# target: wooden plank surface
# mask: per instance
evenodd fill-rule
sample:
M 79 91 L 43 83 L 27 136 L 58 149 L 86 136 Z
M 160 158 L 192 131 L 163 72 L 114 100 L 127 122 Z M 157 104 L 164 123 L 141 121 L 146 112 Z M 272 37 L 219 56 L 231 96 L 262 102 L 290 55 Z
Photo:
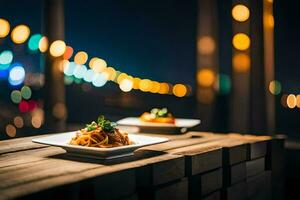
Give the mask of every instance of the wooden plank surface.
M 246 144 L 254 144 L 258 141 L 266 141 L 262 138 L 258 139 L 249 138 L 241 141 L 237 136 L 227 136 L 223 134 L 202 133 L 192 132 L 182 135 L 159 135 L 159 136 L 171 138 L 169 142 L 150 146 L 142 148 L 136 151 L 134 156 L 106 161 L 75 157 L 67 153 L 61 148 L 35 144 L 31 142 L 33 137 L 15 139 L 7 141 L 0 141 L 0 181 L 1 199 L 8 199 L 20 197 L 43 191 L 46 195 L 50 190 L 52 195 L 56 192 L 76 190 L 78 192 L 70 194 L 76 198 L 83 197 L 88 192 L 90 199 L 98 199 L 101 197 L 108 199 L 136 198 L 136 190 L 140 187 L 154 187 L 161 189 L 157 191 L 157 199 L 176 189 L 184 190 L 189 183 L 183 177 L 191 175 L 198 185 L 203 195 L 207 195 L 221 188 L 222 184 L 222 170 L 221 166 L 232 166 L 232 170 L 237 174 L 242 172 L 242 168 L 243 164 L 235 165 L 245 160 Z M 263 155 L 259 153 L 264 151 L 254 151 L 253 155 Z M 254 162 L 249 164 L 249 169 L 256 164 Z M 231 177 L 234 181 L 232 183 L 240 179 L 235 177 Z M 114 188 L 115 193 L 111 195 L 114 192 L 109 189 Z M 174 183 L 171 187 L 164 187 Z M 67 193 L 66 198 L 71 197 Z

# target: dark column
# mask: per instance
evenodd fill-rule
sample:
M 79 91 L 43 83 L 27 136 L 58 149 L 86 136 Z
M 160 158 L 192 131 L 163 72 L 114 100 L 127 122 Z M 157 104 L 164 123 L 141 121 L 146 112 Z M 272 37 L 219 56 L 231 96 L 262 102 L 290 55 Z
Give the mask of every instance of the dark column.
M 48 51 L 45 62 L 45 104 L 44 106 L 45 110 L 45 128 L 52 131 L 57 131 L 65 129 L 65 111 L 66 113 L 65 100 L 64 75 L 60 70 L 60 66 L 62 59 L 61 57 L 56 58 L 52 57 Z M 45 34 L 48 38 L 49 42 L 49 46 L 54 40 L 64 40 L 64 0 L 44 0 L 44 26 Z

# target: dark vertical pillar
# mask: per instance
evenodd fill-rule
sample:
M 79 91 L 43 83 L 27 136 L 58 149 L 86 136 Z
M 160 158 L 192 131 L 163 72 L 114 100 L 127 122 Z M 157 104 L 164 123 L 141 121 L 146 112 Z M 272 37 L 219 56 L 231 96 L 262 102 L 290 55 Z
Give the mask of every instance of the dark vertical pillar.
M 44 106 L 45 110 L 45 128 L 52 131 L 56 131 L 64 129 L 65 123 L 65 117 L 59 117 L 53 113 L 61 109 L 64 113 L 65 105 L 65 97 L 64 78 L 63 74 L 60 70 L 59 64 L 60 65 L 63 58 L 59 57 L 55 58 L 50 55 L 49 50 L 45 58 L 45 100 L 44 98 L 45 104 Z M 56 40 L 64 40 L 64 0 L 44 0 L 44 34 L 48 37 L 49 45 Z
M 268 90 L 265 84 L 264 56 L 264 52 L 263 23 L 263 0 L 251 0 L 250 3 L 251 14 L 250 21 L 250 35 L 252 40 L 251 53 L 251 71 L 250 69 L 251 77 L 251 89 L 250 123 L 250 132 L 257 133 L 266 131 L 266 106 L 265 95 Z

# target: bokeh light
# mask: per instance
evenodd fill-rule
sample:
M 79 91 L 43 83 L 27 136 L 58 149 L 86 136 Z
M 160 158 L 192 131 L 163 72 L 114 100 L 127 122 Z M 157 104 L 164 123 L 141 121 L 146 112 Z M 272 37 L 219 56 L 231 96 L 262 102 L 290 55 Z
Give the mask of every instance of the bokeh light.
M 48 39 L 46 36 L 44 36 L 40 39 L 39 44 L 39 50 L 43 53 L 47 51 L 48 49 L 49 44 Z
M 108 80 L 114 80 L 116 76 L 116 70 L 115 69 L 111 67 L 107 67 L 107 69 L 106 67 L 102 73 L 106 76 L 107 81 Z
M 94 70 L 96 72 L 100 72 L 105 71 L 103 70 L 107 67 L 107 63 L 102 59 L 95 57 L 91 59 L 89 63 L 90 68 Z
M 32 116 L 31 123 L 34 128 L 40 128 L 42 125 L 44 121 L 44 113 L 43 109 L 39 108 L 36 108 L 31 114 Z
M 16 116 L 14 119 L 14 125 L 18 128 L 22 128 L 24 125 L 24 121 L 22 117 L 20 116 Z
M 23 67 L 19 64 L 15 64 L 13 68 L 10 70 L 9 74 L 9 78 L 8 80 L 11 85 L 16 86 L 22 84 L 25 78 L 25 71 Z
M 24 99 L 30 99 L 32 94 L 32 93 L 31 89 L 27 86 L 23 86 L 21 89 L 21 94 Z
M 19 44 L 24 43 L 28 38 L 30 34 L 30 30 L 28 26 L 24 25 L 20 25 L 16 26 L 12 31 L 11 34 L 11 38 L 14 43 Z
M 170 89 L 170 88 L 169 84 L 165 83 L 161 83 L 160 85 L 160 89 L 158 93 L 161 94 L 168 94 Z
M 10 137 L 15 137 L 16 135 L 16 129 L 13 125 L 9 124 L 8 124 L 5 129 L 6 130 L 6 134 Z
M 129 76 L 125 73 L 122 73 L 118 75 L 117 79 L 117 83 L 120 84 L 123 80 L 127 78 Z
M 207 55 L 213 53 L 215 49 L 215 42 L 213 38 L 209 36 L 204 36 L 199 39 L 198 40 L 197 44 L 198 52 L 204 55 Z
M 22 98 L 21 92 L 17 90 L 13 90 L 11 93 L 10 97 L 11 97 L 12 102 L 17 104 L 21 102 Z
M 70 46 L 66 46 L 66 50 L 63 56 L 63 58 L 67 60 L 71 58 L 73 54 L 74 51 L 72 47 Z
M 238 33 L 234 35 L 232 42 L 233 46 L 238 50 L 247 50 L 250 46 L 250 40 L 249 36 L 243 33 Z
M 281 88 L 281 83 L 279 81 L 275 80 L 274 80 L 270 82 L 269 85 L 269 90 L 271 94 L 276 95 L 280 94 L 281 90 L 282 86 Z
M 296 105 L 299 109 L 300 107 L 300 95 L 297 95 L 296 98 Z
M 291 109 L 296 107 L 297 101 L 296 100 L 296 96 L 294 94 L 290 94 L 287 96 L 287 100 L 286 103 L 289 109 L 290 107 Z
M 156 81 L 152 81 L 152 88 L 150 90 L 151 93 L 158 93 L 160 89 L 160 83 Z
M 73 73 L 73 74 L 76 78 L 80 79 L 84 77 L 86 72 L 87 72 L 87 69 L 85 65 L 81 65 L 77 64 L 75 69 Z
M 24 100 L 22 100 L 19 104 L 19 108 L 20 112 L 25 113 L 23 112 L 28 112 L 29 110 L 29 106 L 28 102 L 27 102 Z
M 122 91 L 127 92 L 131 91 L 133 87 L 133 80 L 128 78 L 123 79 L 120 83 L 119 86 L 119 87 Z
M 101 87 L 105 85 L 107 81 L 106 77 L 102 74 L 98 73 L 99 74 L 95 74 L 94 78 L 93 76 L 92 84 L 96 87 Z
M 287 108 L 287 99 L 288 95 L 284 94 L 285 95 L 282 95 L 280 100 L 281 104 L 283 107 Z
M 92 82 L 93 78 L 95 74 L 95 73 L 92 69 L 88 69 L 86 73 L 85 74 L 83 80 L 84 78 L 84 81 L 88 82 Z
M 10 29 L 10 25 L 8 21 L 4 19 L 0 18 L 0 38 L 2 38 L 6 37 L 9 33 Z
M 229 76 L 225 74 L 220 74 L 218 78 L 219 86 L 219 93 L 223 95 L 229 94 L 231 89 L 231 80 Z
M 61 56 L 65 53 L 66 47 L 66 45 L 64 41 L 61 40 L 57 40 L 53 42 L 50 46 L 50 53 L 53 57 L 57 57 Z
M 269 27 L 272 28 L 274 27 L 274 16 L 271 14 L 265 14 L 264 17 L 264 24 Z
M 8 69 L 13 59 L 13 54 L 10 50 L 7 50 L 3 51 L 0 55 L 0 70 L 4 70 Z
M 42 35 L 38 34 L 35 34 L 31 36 L 28 42 L 28 48 L 32 51 L 37 51 L 39 49 L 39 45 L 41 38 L 42 40 Z
M 187 87 L 186 89 L 185 85 L 181 84 L 176 84 L 175 86 L 174 84 L 173 90 L 173 94 L 178 97 L 182 97 L 186 95 L 187 91 Z
M 134 78 L 133 79 L 133 89 L 139 89 L 139 84 L 141 80 L 141 79 L 136 77 Z
M 203 87 L 211 87 L 213 84 L 215 80 L 215 76 L 214 72 L 210 69 L 202 69 L 198 71 L 197 76 L 197 80 L 199 85 Z
M 64 103 L 58 103 L 54 105 L 52 112 L 53 116 L 57 118 L 58 119 L 66 119 L 67 115 L 67 109 Z
M 142 79 L 139 84 L 139 88 L 141 91 L 146 92 L 150 91 L 152 87 L 152 83 L 151 80 L 147 79 Z
M 79 51 L 78 54 L 77 52 L 74 58 L 74 62 L 77 64 L 82 65 L 86 63 L 88 59 L 88 55 L 87 53 L 83 51 Z
M 244 5 L 240 4 L 236 5 L 235 5 L 232 10 L 232 17 L 237 21 L 242 22 L 246 21 L 249 17 L 250 16 L 250 12 L 248 8 Z
M 234 71 L 241 73 L 246 72 L 248 72 L 250 68 L 250 59 L 249 55 L 248 55 L 244 53 L 238 53 L 234 55 L 233 58 L 232 62 Z
M 73 62 L 68 62 L 70 63 L 66 62 L 64 66 L 64 74 L 68 76 L 72 76 L 74 73 L 75 69 L 77 65 Z

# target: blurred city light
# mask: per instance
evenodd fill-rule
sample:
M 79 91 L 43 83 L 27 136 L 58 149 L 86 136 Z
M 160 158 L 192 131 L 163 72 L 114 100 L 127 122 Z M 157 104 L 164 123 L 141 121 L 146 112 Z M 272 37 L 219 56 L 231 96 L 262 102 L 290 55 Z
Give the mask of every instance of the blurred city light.
M 12 86 L 16 86 L 22 84 L 25 78 L 25 71 L 22 65 L 20 64 L 14 64 L 12 68 L 9 73 L 9 82 Z
M 50 46 L 50 53 L 53 57 L 57 57 L 61 56 L 65 53 L 66 47 L 66 45 L 64 41 L 61 40 L 57 40 L 53 42 Z
M 208 87 L 212 86 L 215 80 L 215 75 L 213 71 L 209 69 L 200 69 L 197 74 L 197 80 L 199 85 L 203 87 Z
M 39 44 L 39 50 L 43 53 L 47 51 L 48 49 L 49 44 L 48 39 L 48 38 L 44 36 L 40 39 Z
M 250 40 L 249 36 L 243 33 L 238 33 L 234 35 L 232 42 L 233 46 L 238 50 L 247 50 L 250 46 Z
M 101 87 L 105 85 L 107 81 L 106 77 L 102 74 L 99 73 L 97 74 L 93 77 L 92 84 L 96 87 Z
M 248 20 L 249 16 L 250 16 L 250 12 L 248 8 L 244 5 L 240 4 L 236 5 L 235 5 L 232 10 L 232 16 L 236 21 L 243 22 L 247 20 Z
M 39 49 L 39 45 L 41 38 L 42 40 L 42 35 L 38 34 L 35 34 L 31 36 L 28 42 L 28 48 L 32 51 L 37 51 Z
M 10 29 L 10 25 L 8 21 L 4 19 L 0 18 L 0 38 L 2 38 L 6 37 L 9 33 Z
M 16 26 L 12 31 L 11 34 L 11 38 L 13 42 L 17 44 L 21 44 L 25 42 L 28 38 L 30 34 L 30 30 L 28 26 L 24 25 L 20 25 Z
M 74 58 L 74 62 L 77 64 L 82 65 L 86 63 L 88 59 L 88 55 L 87 53 L 83 51 L 79 51 L 75 56 Z
M 23 98 L 28 100 L 29 99 L 31 98 L 32 93 L 31 89 L 27 86 L 23 86 L 21 89 L 21 94 Z
M 120 83 L 119 86 L 122 91 L 127 92 L 131 91 L 133 87 L 133 81 L 131 79 L 127 78 L 123 79 Z
M 234 71 L 242 73 L 244 72 L 248 72 L 250 68 L 250 59 L 249 55 L 248 55 L 244 53 L 238 53 L 234 55 L 233 58 L 232 62 Z
M 281 90 L 282 86 L 281 88 L 281 83 L 279 81 L 275 80 L 274 80 L 270 82 L 269 85 L 269 90 L 271 94 L 276 95 L 280 94 Z
M 16 129 L 13 125 L 9 124 L 8 124 L 5 129 L 6 130 L 6 134 L 10 137 L 15 137 L 16 135 Z
M 12 102 L 17 104 L 21 102 L 22 98 L 21 92 L 17 90 L 13 90 L 11 93 L 10 97 L 11 97 Z
M 198 52 L 204 55 L 207 55 L 213 53 L 215 49 L 215 43 L 212 37 L 208 36 L 204 36 L 199 39 L 198 40 L 197 44 Z
M 182 84 L 176 84 L 175 86 L 174 84 L 173 90 L 173 94 L 178 97 L 182 97 L 186 95 L 187 91 L 187 88 Z
M 290 107 L 291 109 L 296 107 L 296 102 L 297 104 L 296 97 L 294 94 L 290 94 L 287 96 L 287 100 L 286 103 L 289 109 Z

